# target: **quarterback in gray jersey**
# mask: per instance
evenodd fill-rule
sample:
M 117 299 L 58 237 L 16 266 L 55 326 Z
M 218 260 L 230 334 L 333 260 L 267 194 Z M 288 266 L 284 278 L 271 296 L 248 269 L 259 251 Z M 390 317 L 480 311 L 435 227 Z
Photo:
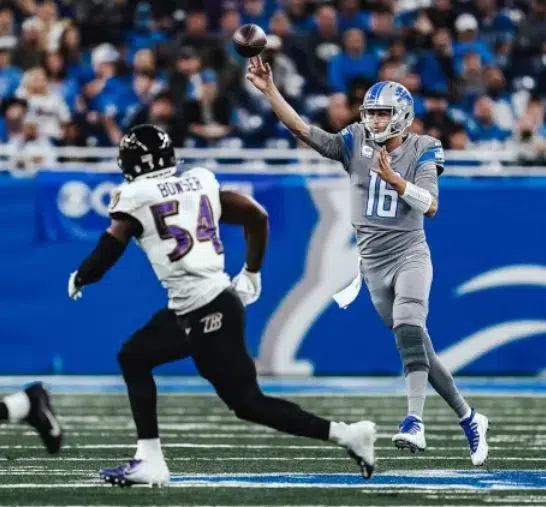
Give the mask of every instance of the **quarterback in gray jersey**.
M 406 133 L 414 118 L 413 97 L 403 85 L 389 81 L 377 82 L 366 93 L 361 110 L 361 122 L 352 124 L 335 135 L 306 124 L 283 98 L 275 86 L 270 68 L 258 57 L 250 61 L 247 77 L 268 99 L 274 112 L 293 134 L 324 156 L 341 162 L 350 179 L 350 196 L 351 216 L 360 256 L 360 273 L 356 280 L 344 291 L 335 296 L 340 306 L 346 306 L 355 298 L 363 278 L 378 313 L 388 327 L 393 330 L 404 369 L 408 402 L 408 412 L 393 440 L 397 448 L 423 451 L 426 446 L 424 427 L 422 418 L 428 381 L 455 411 L 469 443 L 473 465 L 483 465 L 488 455 L 486 436 L 488 420 L 469 406 L 457 389 L 451 375 L 440 362 L 434 350 L 426 327 L 429 293 L 432 280 L 432 265 L 423 227 L 424 216 L 433 217 L 438 209 L 438 176 L 443 171 L 444 157 L 441 142 L 431 137 Z

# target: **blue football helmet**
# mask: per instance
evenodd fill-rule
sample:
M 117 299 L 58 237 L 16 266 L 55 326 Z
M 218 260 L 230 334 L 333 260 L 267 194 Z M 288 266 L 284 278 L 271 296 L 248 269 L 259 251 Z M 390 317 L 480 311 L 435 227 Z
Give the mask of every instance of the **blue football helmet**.
M 411 125 L 415 116 L 414 111 L 414 102 L 411 93 L 401 84 L 391 81 L 382 81 L 375 84 L 367 91 L 360 109 L 362 122 L 365 126 L 368 133 L 373 141 L 381 143 L 388 139 L 404 133 Z M 375 123 L 375 118 L 371 111 L 390 111 L 390 119 L 387 123 L 384 129 L 378 132 Z

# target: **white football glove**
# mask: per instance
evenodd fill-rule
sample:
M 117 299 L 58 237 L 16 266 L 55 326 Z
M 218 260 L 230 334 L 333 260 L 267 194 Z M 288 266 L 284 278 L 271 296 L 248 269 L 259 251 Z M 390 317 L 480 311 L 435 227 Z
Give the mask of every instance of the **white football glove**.
M 76 278 L 78 273 L 76 270 L 75 272 L 71 273 L 68 283 L 68 295 L 71 299 L 76 300 L 80 299 L 82 296 L 82 291 L 81 287 L 77 286 L 76 282 Z
M 245 306 L 254 303 L 259 297 L 261 293 L 261 276 L 259 272 L 253 273 L 248 271 L 246 265 L 245 265 L 239 274 L 232 279 L 232 286 L 239 296 Z

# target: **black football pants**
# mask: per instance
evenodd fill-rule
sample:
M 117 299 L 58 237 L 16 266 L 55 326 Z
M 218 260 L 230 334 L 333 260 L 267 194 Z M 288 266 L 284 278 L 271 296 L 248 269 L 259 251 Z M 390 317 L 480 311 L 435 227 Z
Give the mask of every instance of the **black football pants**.
M 152 373 L 154 367 L 191 356 L 200 374 L 212 384 L 220 398 L 241 419 L 264 425 L 290 434 L 324 440 L 328 440 L 330 422 L 303 410 L 296 404 L 280 399 L 264 395 L 258 386 L 255 365 L 247 350 L 244 335 L 244 308 L 239 298 L 231 289 L 227 289 L 208 305 L 182 316 L 177 316 L 172 310 L 164 309 L 155 314 L 151 320 L 125 343 L 117 357 L 127 386 L 132 411 L 139 439 L 158 438 L 156 399 L 156 388 Z

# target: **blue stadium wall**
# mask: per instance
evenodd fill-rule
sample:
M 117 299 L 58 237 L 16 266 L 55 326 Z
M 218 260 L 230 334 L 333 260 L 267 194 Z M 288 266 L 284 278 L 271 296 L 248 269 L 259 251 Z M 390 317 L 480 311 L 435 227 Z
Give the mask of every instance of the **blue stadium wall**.
M 43 173 L 34 179 L 0 178 L 0 374 L 118 374 L 116 354 L 123 341 L 167 301 L 165 295 L 138 246 L 132 245 L 117 266 L 99 283 L 86 289 L 83 299 L 74 303 L 66 295 L 67 277 L 89 251 L 107 223 L 106 212 L 109 192 L 120 176 L 77 173 Z M 470 179 L 442 177 L 440 213 L 426 225 L 433 256 L 434 275 L 428 327 L 438 352 L 452 370 L 462 374 L 541 374 L 546 366 L 546 178 L 505 178 Z M 400 366 L 393 339 L 373 310 L 365 288 L 348 310 L 340 310 L 330 297 L 353 278 L 356 267 L 356 250 L 349 222 L 347 182 L 344 177 L 320 177 L 230 174 L 219 176 L 223 183 L 252 193 L 270 212 L 271 240 L 263 272 L 263 296 L 248 310 L 248 344 L 262 371 L 289 374 L 399 374 Z M 240 229 L 225 226 L 221 231 L 227 254 L 225 263 L 230 274 L 236 274 L 244 261 L 244 243 Z M 190 359 L 160 368 L 163 373 L 189 374 L 195 371 Z

